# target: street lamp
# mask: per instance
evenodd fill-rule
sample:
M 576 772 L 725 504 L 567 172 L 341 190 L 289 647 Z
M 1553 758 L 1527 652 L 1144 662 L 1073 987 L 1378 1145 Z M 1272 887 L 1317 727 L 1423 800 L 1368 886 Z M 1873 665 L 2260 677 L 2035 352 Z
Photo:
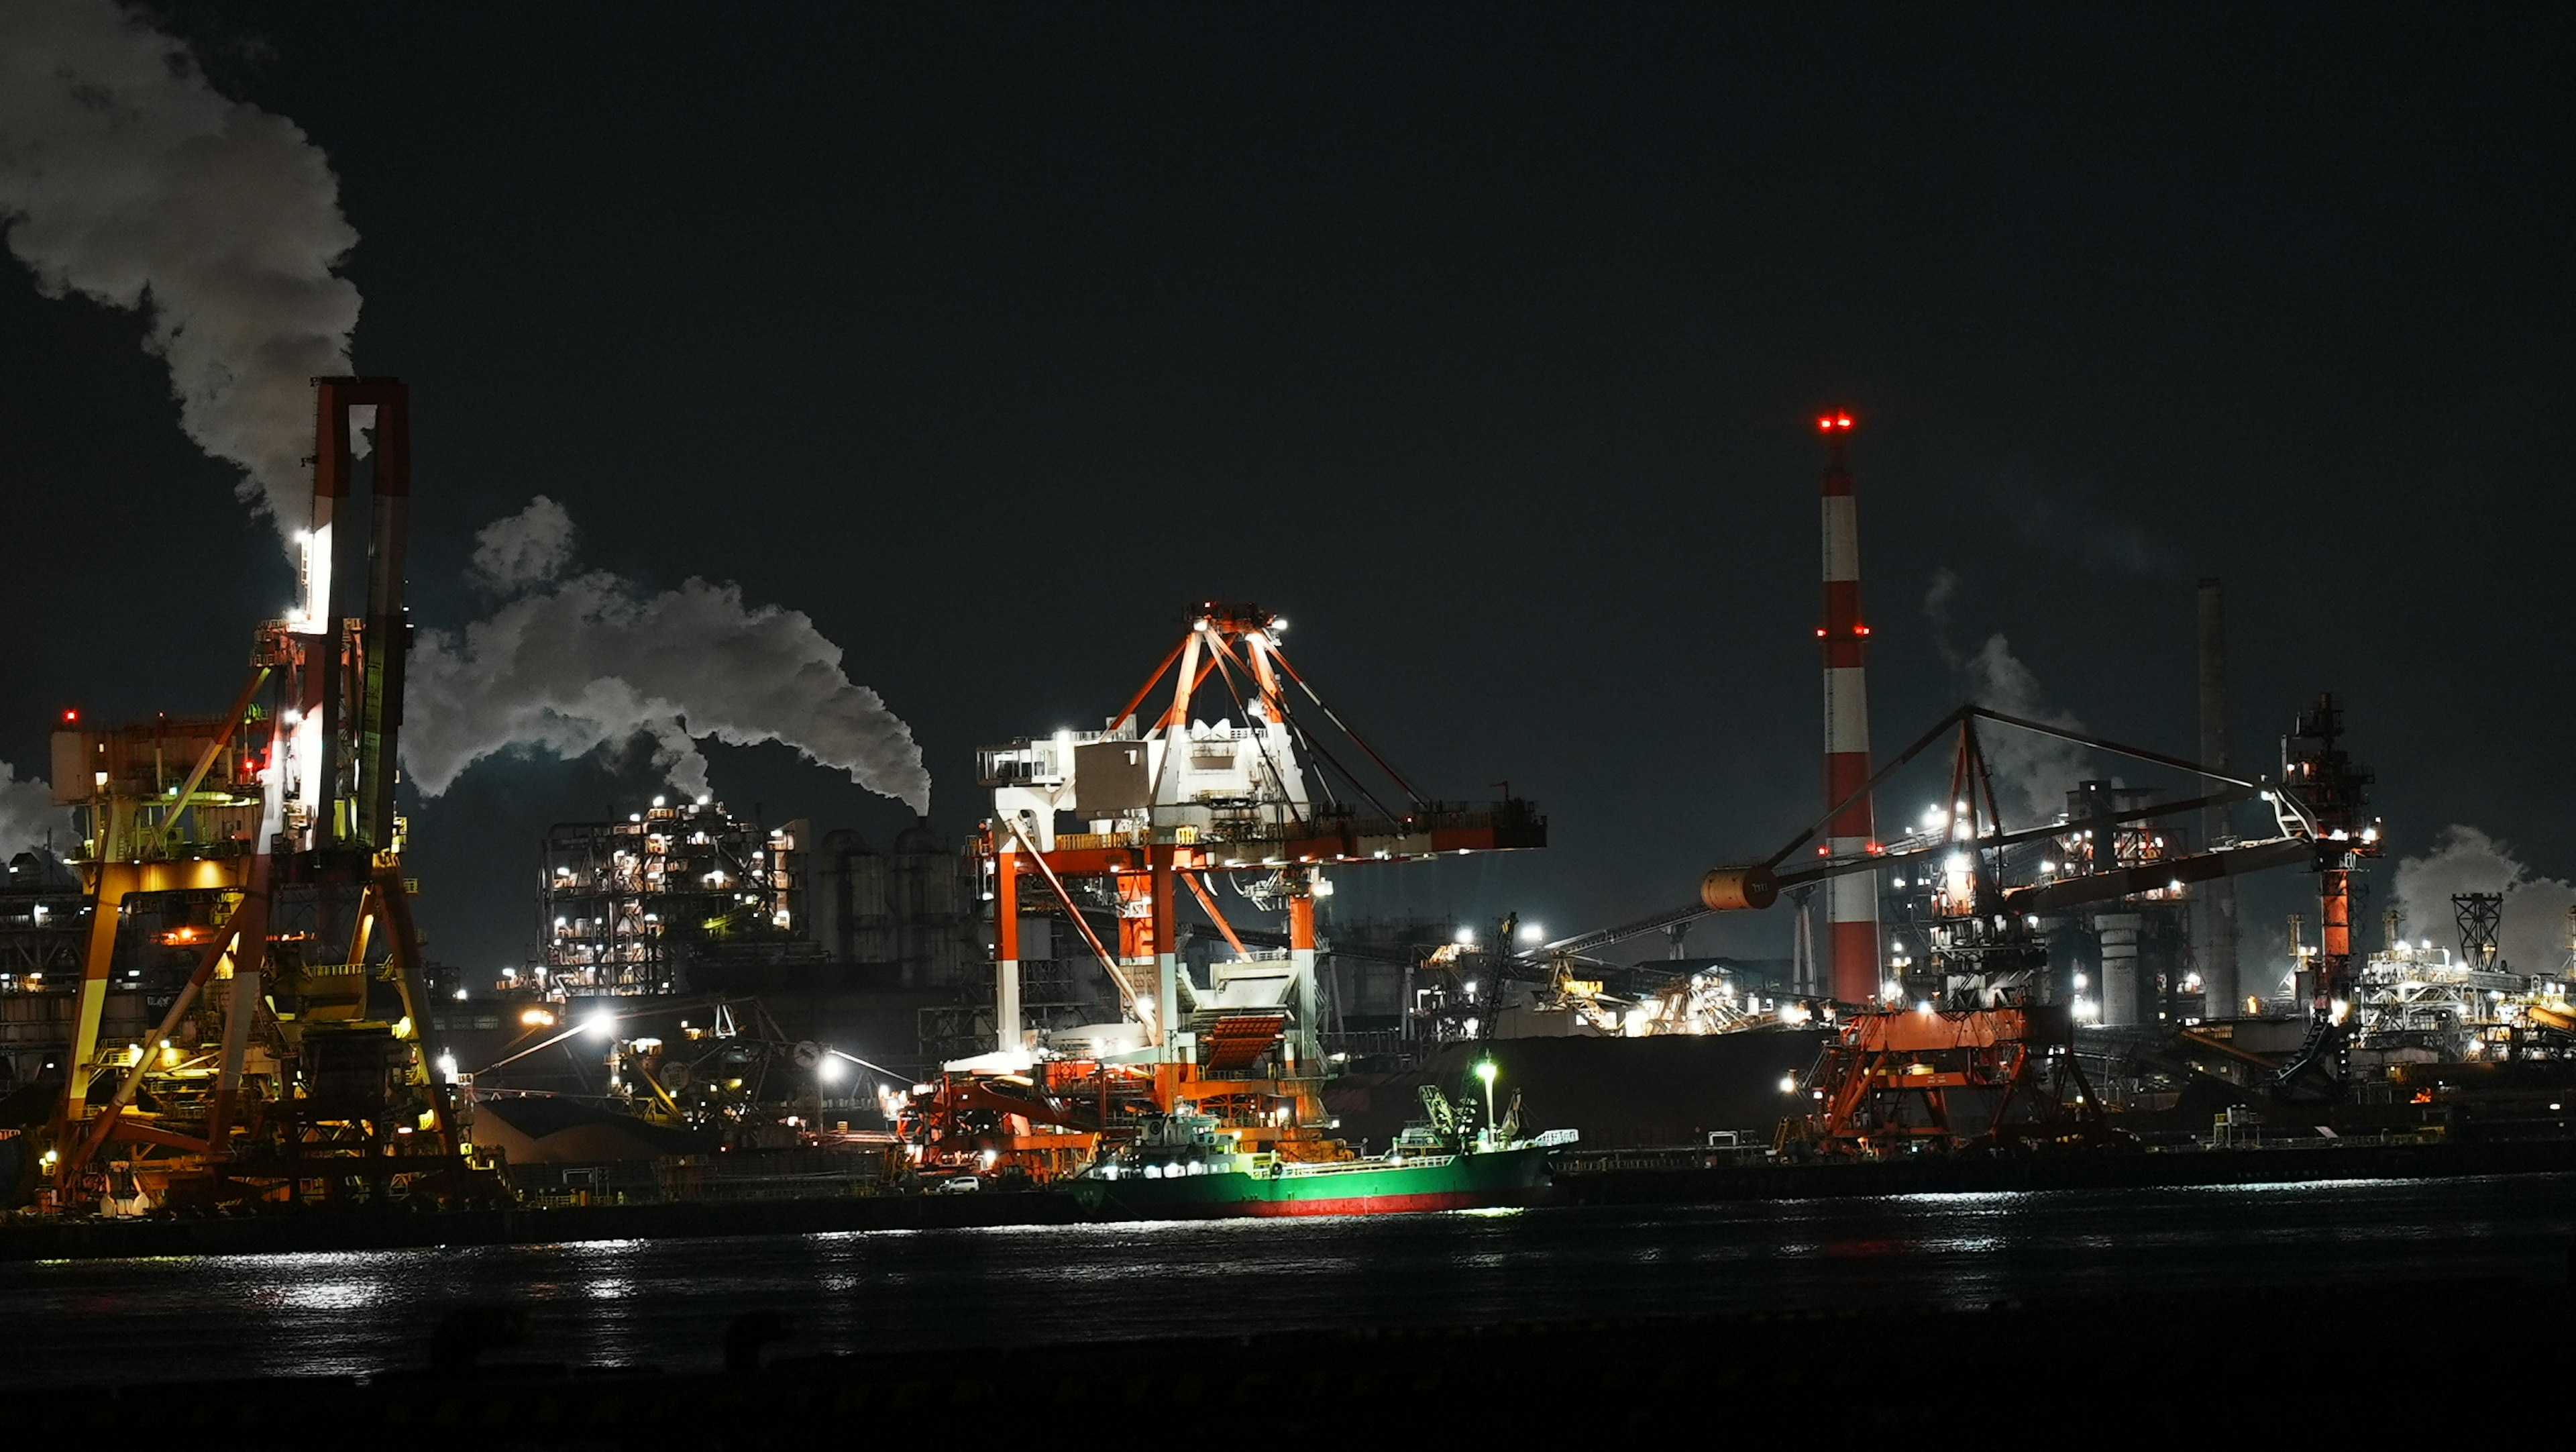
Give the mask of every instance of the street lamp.
M 1484 1134 L 1489 1140 L 1496 1122 L 1495 1097 L 1495 1083 L 1498 1076 L 1498 1065 L 1488 1056 L 1474 1064 L 1474 1073 L 1483 1082 L 1487 1103 L 1488 1113 L 1484 1128 Z

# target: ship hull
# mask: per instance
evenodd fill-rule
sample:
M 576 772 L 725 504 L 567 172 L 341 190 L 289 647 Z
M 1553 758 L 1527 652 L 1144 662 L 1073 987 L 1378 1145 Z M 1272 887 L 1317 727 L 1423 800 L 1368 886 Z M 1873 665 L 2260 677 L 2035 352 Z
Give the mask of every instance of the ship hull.
M 1550 1190 L 1549 1149 L 1529 1146 L 1398 1166 L 1344 1167 L 1276 1175 L 1236 1172 L 1159 1179 L 1082 1177 L 1068 1187 L 1086 1212 L 1111 1218 L 1197 1218 L 1377 1215 L 1520 1206 L 1538 1202 Z

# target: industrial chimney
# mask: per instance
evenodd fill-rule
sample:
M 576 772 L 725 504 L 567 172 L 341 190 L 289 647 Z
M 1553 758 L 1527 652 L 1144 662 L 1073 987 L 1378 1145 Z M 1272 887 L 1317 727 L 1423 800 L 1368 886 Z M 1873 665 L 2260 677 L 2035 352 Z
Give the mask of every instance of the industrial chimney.
M 1828 456 L 1821 487 L 1824 624 L 1817 630 L 1823 653 L 1826 800 L 1829 808 L 1855 796 L 1871 775 L 1864 664 L 1867 625 L 1862 623 L 1855 492 L 1847 461 L 1847 444 L 1854 421 L 1846 411 L 1819 418 Z M 1857 872 L 1834 877 L 1827 884 L 1829 989 L 1835 1000 L 1873 1003 L 1879 996 L 1881 978 L 1877 873 Z M 1834 816 L 1828 828 L 1828 850 L 1837 858 L 1863 855 L 1875 846 L 1872 803 L 1862 795 Z

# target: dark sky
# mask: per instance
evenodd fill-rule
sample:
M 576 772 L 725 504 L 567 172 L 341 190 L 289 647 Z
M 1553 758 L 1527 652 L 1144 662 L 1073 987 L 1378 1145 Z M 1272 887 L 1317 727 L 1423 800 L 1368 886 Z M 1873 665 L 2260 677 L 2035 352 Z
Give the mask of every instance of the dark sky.
M 295 119 L 332 156 L 360 242 L 358 366 L 412 381 L 418 445 L 417 619 L 459 625 L 479 609 L 462 576 L 474 529 L 543 491 L 571 507 L 590 561 L 663 586 L 700 574 L 809 612 L 925 743 L 944 830 L 973 821 L 975 745 L 1098 719 L 1119 704 L 1203 594 L 1257 599 L 1290 615 L 1299 663 L 1429 791 L 1473 797 L 1505 778 L 1553 815 L 1549 853 L 1389 873 L 1377 907 L 1522 915 L 1568 931 L 1679 901 L 1713 860 L 1768 850 L 1819 805 L 1814 410 L 1855 410 L 1878 744 L 1892 749 L 1962 695 L 1921 601 L 1937 571 L 1955 572 L 1954 649 L 2003 631 L 2052 706 L 2111 736 L 2192 749 L 2192 582 L 2215 572 L 2232 590 L 2239 759 L 2264 760 L 2306 696 L 2339 689 L 2401 852 L 2455 820 L 2492 830 L 2548 875 L 2576 874 L 2569 837 L 2566 432 L 2571 366 L 2569 23 L 2560 9 L 2168 7 L 586 7 L 183 3 L 172 13 L 228 92 Z M 41 770 L 48 714 L 213 710 L 237 682 L 250 626 L 288 598 L 273 538 L 186 440 L 135 318 L 0 285 L 0 443 L 16 602 L 0 653 L 0 758 Z M 523 761 L 482 766 L 413 819 L 433 957 L 498 967 L 528 942 L 536 833 L 653 789 L 636 769 Z M 890 837 L 904 812 L 774 748 L 712 752 L 728 800 Z M 1782 952 L 1776 916 L 1700 935 L 1702 948 Z

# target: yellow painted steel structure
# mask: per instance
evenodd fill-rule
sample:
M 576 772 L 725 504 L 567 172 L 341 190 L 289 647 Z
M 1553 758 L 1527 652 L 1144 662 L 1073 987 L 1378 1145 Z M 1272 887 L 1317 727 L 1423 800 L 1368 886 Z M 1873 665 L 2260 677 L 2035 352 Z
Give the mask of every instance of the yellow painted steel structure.
M 408 393 L 398 379 L 318 379 L 314 509 L 306 539 L 305 596 L 295 616 L 258 628 L 251 677 L 224 717 L 91 729 L 68 712 L 54 742 L 57 799 L 86 813 L 87 831 L 75 860 L 93 904 L 63 1099 L 55 1122 L 48 1203 L 61 1209 L 126 1193 L 94 1167 L 111 1144 L 125 1146 L 120 1183 L 130 1190 L 146 1163 L 160 1185 L 194 1182 L 216 1203 L 267 1196 L 328 1162 L 330 1182 L 434 1179 L 463 1162 L 454 1108 L 422 1042 L 428 1008 L 394 795 L 407 625 L 403 575 L 409 488 Z M 99 1042 L 123 931 L 131 953 L 181 945 L 194 950 L 192 969 L 147 1041 L 105 1049 Z M 363 617 L 341 608 L 334 552 L 356 554 L 350 485 L 361 453 L 373 458 Z M 184 894 L 184 927 L 140 941 L 137 906 Z M 281 889 L 310 906 L 312 924 L 281 929 Z M 364 426 L 374 430 L 371 450 L 355 447 Z

